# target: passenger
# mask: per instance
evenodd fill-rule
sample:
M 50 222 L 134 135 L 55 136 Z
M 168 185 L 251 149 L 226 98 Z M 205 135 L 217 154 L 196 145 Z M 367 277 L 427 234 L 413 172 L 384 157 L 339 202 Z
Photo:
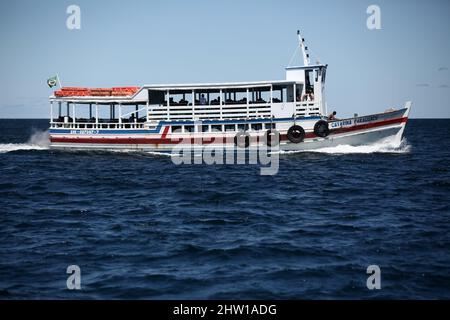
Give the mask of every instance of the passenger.
M 336 111 L 332 111 L 334 112 L 332 113 L 328 116 L 328 121 L 332 121 L 337 120 L 336 117 L 337 112 Z
M 200 100 L 200 104 L 202 105 L 206 105 L 206 99 L 204 95 L 205 94 L 201 94 Z

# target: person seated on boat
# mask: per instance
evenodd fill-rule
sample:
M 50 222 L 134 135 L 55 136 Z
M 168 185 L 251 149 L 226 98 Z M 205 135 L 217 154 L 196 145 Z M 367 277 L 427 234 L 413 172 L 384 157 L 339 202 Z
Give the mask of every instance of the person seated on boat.
M 204 94 L 201 94 L 200 100 L 200 104 L 202 105 L 206 105 L 207 102 L 205 97 Z
M 337 120 L 336 117 L 337 112 L 335 111 L 333 111 L 328 117 L 328 121 L 332 121 Z

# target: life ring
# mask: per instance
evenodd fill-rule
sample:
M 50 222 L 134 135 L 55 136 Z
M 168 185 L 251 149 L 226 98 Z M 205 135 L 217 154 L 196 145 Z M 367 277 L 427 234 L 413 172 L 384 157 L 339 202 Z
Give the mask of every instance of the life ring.
M 328 122 L 323 120 L 319 120 L 315 125 L 314 128 L 314 132 L 316 136 L 323 137 L 327 137 L 329 134 L 329 127 Z
M 241 148 L 248 148 L 250 144 L 250 134 L 246 132 L 242 131 L 240 131 L 235 135 L 234 140 L 235 145 Z
M 294 125 L 290 127 L 287 133 L 287 136 L 290 142 L 291 141 L 293 143 L 299 143 L 303 141 L 305 137 L 305 132 L 303 128 L 300 126 L 298 125 Z
M 267 130 L 264 136 L 265 141 L 267 145 L 267 146 L 272 147 L 279 145 L 280 139 L 280 134 L 277 130 L 273 129 L 268 129 L 270 130 Z

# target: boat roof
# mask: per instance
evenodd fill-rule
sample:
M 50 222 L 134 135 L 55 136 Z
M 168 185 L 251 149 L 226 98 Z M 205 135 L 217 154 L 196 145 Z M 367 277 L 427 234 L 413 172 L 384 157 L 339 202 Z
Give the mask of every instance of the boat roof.
M 284 68 L 287 70 L 300 69 L 304 70 L 305 69 L 314 69 L 327 67 L 329 65 L 319 64 L 314 64 L 316 65 L 299 66 L 288 66 Z
M 142 87 L 146 89 L 163 90 L 180 90 L 189 89 L 193 90 L 198 89 L 215 89 L 238 88 L 266 87 L 281 85 L 287 85 L 296 83 L 296 81 L 286 80 L 278 80 L 274 81 L 263 81 L 241 82 L 234 82 L 212 83 L 203 83 L 181 84 L 153 84 L 145 85 Z
M 145 103 L 147 99 L 136 99 L 141 91 L 151 89 L 149 90 L 165 91 L 169 90 L 174 91 L 189 91 L 199 89 L 206 91 L 208 90 L 227 89 L 239 89 L 269 87 L 288 85 L 298 83 L 298 81 L 286 80 L 275 80 L 273 81 L 259 81 L 237 82 L 207 83 L 174 84 L 150 84 L 142 86 L 134 95 L 130 96 L 72 96 L 62 97 L 50 96 L 50 101 L 60 101 L 76 103 L 96 103 L 100 104 L 119 103 L 126 104 Z
M 85 104 L 96 104 L 94 103 L 103 104 L 108 104 L 115 103 L 128 104 L 132 105 L 137 103 L 140 104 L 146 103 L 147 100 L 143 99 L 133 99 L 135 95 L 131 96 L 76 96 L 56 97 L 53 95 L 49 97 L 50 101 L 54 101 Z M 138 93 L 142 90 L 140 90 L 136 93 Z

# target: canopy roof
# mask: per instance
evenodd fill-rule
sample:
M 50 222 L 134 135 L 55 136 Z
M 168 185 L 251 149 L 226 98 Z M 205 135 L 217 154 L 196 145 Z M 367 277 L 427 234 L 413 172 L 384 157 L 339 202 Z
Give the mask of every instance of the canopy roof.
M 283 80 L 279 80 L 275 81 L 265 81 L 243 82 L 235 82 L 213 83 L 205 83 L 183 84 L 158 84 L 146 85 L 142 88 L 148 89 L 159 90 L 181 90 L 188 89 L 193 90 L 200 89 L 198 90 L 217 89 L 228 89 L 251 88 L 255 88 L 277 86 L 293 84 L 295 83 L 295 81 Z

